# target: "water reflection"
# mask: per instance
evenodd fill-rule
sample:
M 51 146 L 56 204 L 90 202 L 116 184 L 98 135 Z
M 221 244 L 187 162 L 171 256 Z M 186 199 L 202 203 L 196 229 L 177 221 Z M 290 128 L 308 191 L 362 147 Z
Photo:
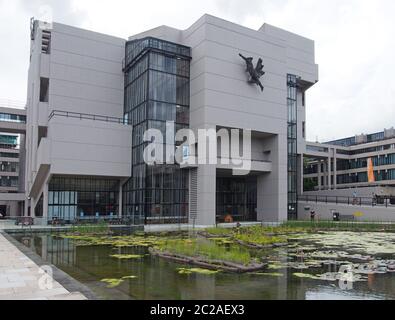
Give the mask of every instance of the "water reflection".
M 293 273 L 307 271 L 292 269 L 268 270 L 268 272 L 282 273 L 282 276 L 268 276 L 249 274 L 241 274 L 219 273 L 214 275 L 192 274 L 188 275 L 178 274 L 177 268 L 183 266 L 149 255 L 147 248 L 113 248 L 109 246 L 76 246 L 73 240 L 60 238 L 50 234 L 27 234 L 23 235 L 15 235 L 15 238 L 50 263 L 55 265 L 89 287 L 100 297 L 106 299 L 219 299 L 230 300 L 235 299 L 268 300 L 289 299 L 293 300 L 316 299 L 395 299 L 395 280 L 394 273 L 369 275 L 367 281 L 354 283 L 352 290 L 344 290 L 340 289 L 337 281 L 333 282 L 319 281 L 311 279 L 294 277 Z M 273 250 L 259 253 L 263 256 L 271 256 L 282 262 L 295 261 L 287 253 L 286 248 L 279 251 Z M 121 278 L 127 276 L 138 276 L 134 279 L 125 279 L 119 286 L 107 289 L 107 285 L 99 280 L 106 278 Z M 111 258 L 115 254 L 144 254 L 144 258 L 126 260 Z M 315 270 L 315 272 L 323 273 L 336 270 L 335 265 L 329 265 Z

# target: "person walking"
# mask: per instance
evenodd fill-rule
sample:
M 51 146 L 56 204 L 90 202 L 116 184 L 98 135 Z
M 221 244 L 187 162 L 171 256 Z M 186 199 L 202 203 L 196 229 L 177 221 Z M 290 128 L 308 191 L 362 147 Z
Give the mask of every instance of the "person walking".
M 355 191 L 353 191 L 353 205 L 356 205 L 357 203 L 357 192 Z
M 314 222 L 315 221 L 315 217 L 316 215 L 315 210 L 311 210 L 310 215 L 311 222 Z

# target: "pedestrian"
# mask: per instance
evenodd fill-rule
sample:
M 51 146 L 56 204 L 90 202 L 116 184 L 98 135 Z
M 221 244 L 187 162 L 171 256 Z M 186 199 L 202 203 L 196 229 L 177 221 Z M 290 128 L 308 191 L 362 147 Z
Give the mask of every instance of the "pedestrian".
M 353 205 L 357 204 L 357 192 L 355 191 L 353 191 Z
M 316 215 L 315 210 L 311 210 L 310 214 L 311 222 L 314 222 L 315 218 Z

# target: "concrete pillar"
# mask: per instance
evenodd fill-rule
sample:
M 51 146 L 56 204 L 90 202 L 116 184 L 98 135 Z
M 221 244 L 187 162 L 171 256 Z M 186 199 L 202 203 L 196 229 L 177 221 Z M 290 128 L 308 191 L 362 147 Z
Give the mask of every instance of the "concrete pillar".
M 304 188 L 304 156 L 302 153 L 298 158 L 297 162 L 298 164 L 298 170 L 297 179 L 298 183 L 297 188 L 297 194 L 299 195 L 303 194 Z
M 48 218 L 48 204 L 49 192 L 48 179 L 46 183 L 45 181 L 43 192 L 43 223 L 46 224 L 47 224 Z
M 216 222 L 216 165 L 217 157 L 216 153 L 217 149 L 217 140 L 216 135 L 210 140 L 207 136 L 205 143 L 204 140 L 205 135 L 199 134 L 196 130 L 195 135 L 198 143 L 197 170 L 196 185 L 197 183 L 197 215 L 195 223 L 196 225 L 207 226 L 213 226 Z M 201 129 L 216 131 L 216 125 L 207 124 L 198 128 Z
M 333 175 L 334 179 L 333 183 L 333 187 L 336 191 L 337 187 L 337 152 L 336 154 L 337 150 L 335 148 L 333 151 L 333 158 L 334 164 L 333 166 L 334 170 Z
M 321 160 L 318 160 L 317 170 L 318 174 L 318 190 L 322 190 L 321 175 Z
M 196 225 L 215 225 L 216 221 L 216 165 L 202 165 L 204 164 L 198 166 L 197 171 L 197 214 Z
M 122 211 L 123 207 L 123 194 L 122 196 L 123 184 L 121 180 L 119 186 L 119 191 L 118 208 L 118 217 L 122 217 L 123 213 Z
M 268 138 L 268 146 L 271 150 L 272 172 L 263 174 L 258 177 L 257 186 L 257 217 L 259 221 L 274 222 L 281 222 L 287 220 L 287 200 L 288 195 L 287 182 L 288 177 L 287 176 L 287 135 L 279 135 Z
M 331 188 L 331 180 L 332 172 L 331 163 L 331 159 L 330 154 L 327 160 L 328 164 L 327 167 L 328 175 L 327 175 L 328 177 L 328 181 L 327 186 L 329 191 Z

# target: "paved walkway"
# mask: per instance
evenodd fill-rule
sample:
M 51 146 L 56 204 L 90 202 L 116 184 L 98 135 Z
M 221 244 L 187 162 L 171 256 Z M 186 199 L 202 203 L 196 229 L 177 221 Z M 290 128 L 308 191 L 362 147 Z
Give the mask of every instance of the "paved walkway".
M 86 300 L 85 296 L 78 292 L 70 292 L 51 277 L 44 273 L 42 269 L 30 259 L 21 252 L 0 233 L 0 300 Z

